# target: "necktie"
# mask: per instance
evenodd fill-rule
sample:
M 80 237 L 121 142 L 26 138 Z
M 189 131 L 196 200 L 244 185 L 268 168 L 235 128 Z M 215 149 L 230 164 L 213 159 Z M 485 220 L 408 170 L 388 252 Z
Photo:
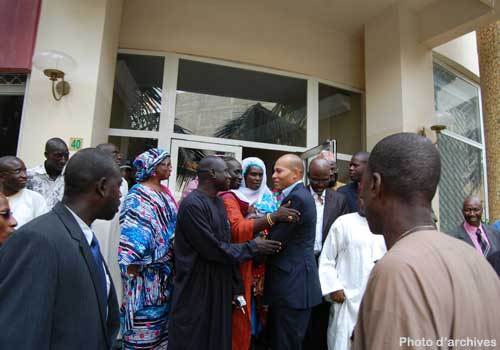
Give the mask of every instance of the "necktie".
M 104 269 L 103 260 L 100 250 L 99 244 L 94 234 L 93 233 L 93 238 L 90 246 L 92 254 L 97 266 L 98 274 L 98 282 L 100 293 L 103 299 L 106 307 L 107 303 L 107 292 L 106 273 Z
M 324 205 L 324 200 L 322 196 L 323 195 L 316 194 L 318 200 L 321 205 Z
M 476 232 L 476 237 L 479 244 L 482 252 L 484 256 L 488 256 L 487 255 L 489 251 L 489 245 L 487 241 L 483 239 L 481 230 L 478 228 Z

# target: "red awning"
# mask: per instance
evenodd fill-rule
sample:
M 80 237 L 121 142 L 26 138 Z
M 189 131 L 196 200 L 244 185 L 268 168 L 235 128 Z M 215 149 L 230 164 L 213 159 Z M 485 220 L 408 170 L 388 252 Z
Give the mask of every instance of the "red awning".
M 6 72 L 29 73 L 31 70 L 32 58 L 35 45 L 36 36 L 40 11 L 41 0 L 0 0 L 0 72 Z

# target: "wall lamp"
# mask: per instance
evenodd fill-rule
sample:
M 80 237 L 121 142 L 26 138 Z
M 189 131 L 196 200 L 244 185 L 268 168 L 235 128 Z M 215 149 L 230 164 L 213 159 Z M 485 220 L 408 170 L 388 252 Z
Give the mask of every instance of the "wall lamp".
M 446 125 L 433 125 L 429 128 L 432 128 L 430 129 L 436 132 L 436 134 L 440 134 L 442 131 L 446 129 Z
M 74 59 L 68 55 L 62 52 L 54 50 L 47 51 L 42 51 L 37 53 L 33 58 L 33 65 L 44 73 L 52 82 L 52 94 L 55 100 L 58 101 L 64 96 L 70 93 L 70 84 L 64 80 L 65 75 L 72 72 L 76 67 L 76 63 Z

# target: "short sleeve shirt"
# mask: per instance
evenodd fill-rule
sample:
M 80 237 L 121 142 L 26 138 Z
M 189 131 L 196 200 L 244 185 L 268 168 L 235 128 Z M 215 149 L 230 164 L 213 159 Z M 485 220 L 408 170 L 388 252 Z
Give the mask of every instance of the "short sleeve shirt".
M 47 203 L 49 210 L 53 208 L 58 202 L 62 200 L 63 195 L 64 191 L 64 177 L 62 173 L 54 180 L 48 175 L 44 165 L 42 165 L 29 169 L 27 172 L 28 179 L 27 188 L 36 192 L 42 195 L 45 199 Z

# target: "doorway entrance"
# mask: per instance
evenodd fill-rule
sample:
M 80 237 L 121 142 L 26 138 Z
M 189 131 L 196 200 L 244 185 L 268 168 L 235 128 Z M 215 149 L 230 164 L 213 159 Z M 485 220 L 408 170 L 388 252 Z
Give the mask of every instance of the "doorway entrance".
M 210 155 L 215 155 L 223 157 L 228 156 L 233 157 L 241 162 L 242 158 L 242 147 L 238 146 L 233 146 L 211 143 L 175 139 L 171 139 L 172 173 L 169 180 L 169 186 L 176 199 L 179 200 L 197 186 L 196 172 L 199 161 L 203 158 Z
M 0 74 L 0 156 L 11 155 L 15 156 L 17 152 L 18 141 L 20 129 L 26 79 L 26 75 L 16 74 Z

